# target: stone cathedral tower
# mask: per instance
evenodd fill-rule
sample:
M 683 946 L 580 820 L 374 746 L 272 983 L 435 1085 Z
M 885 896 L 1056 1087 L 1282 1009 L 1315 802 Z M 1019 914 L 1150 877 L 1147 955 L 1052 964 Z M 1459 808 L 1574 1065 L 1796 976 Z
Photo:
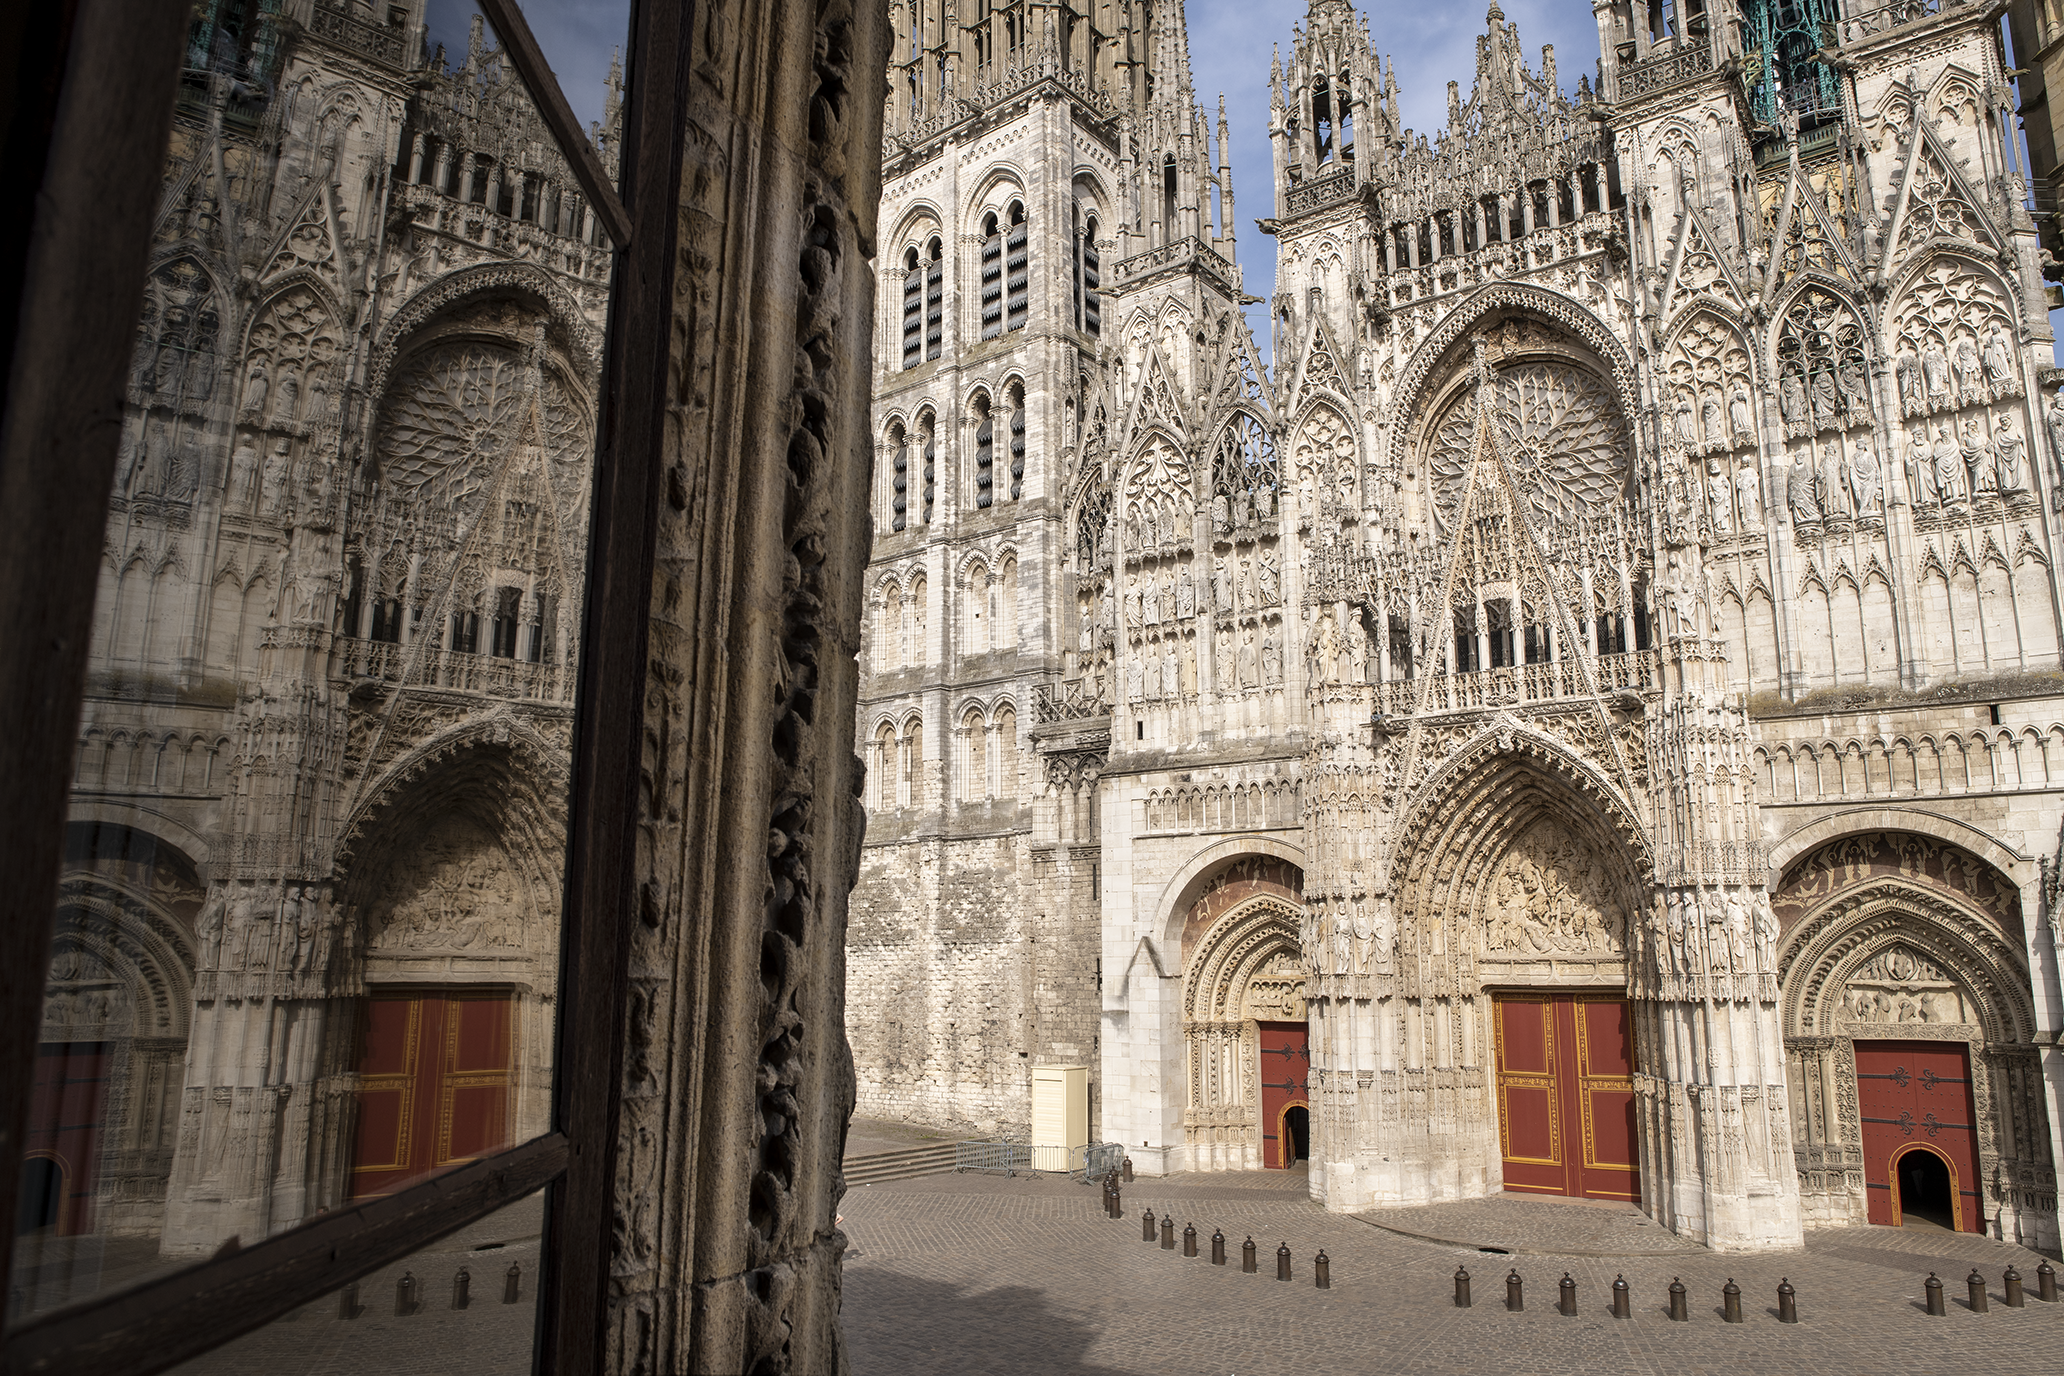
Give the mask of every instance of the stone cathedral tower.
M 879 403 L 882 527 L 869 734 L 877 795 L 852 968 L 863 1110 L 1021 1126 L 1026 1061 L 1096 1054 L 1101 1130 L 1147 1171 L 1309 1164 L 1313 1196 L 1344 1211 L 1515 1190 L 1634 1200 L 1672 1230 L 1731 1251 L 1797 1246 L 1804 1229 L 1935 1211 L 1956 1226 L 2054 1247 L 2060 1008 L 2054 879 L 2064 778 L 2056 513 L 2064 508 L 2064 400 L 2041 398 L 2051 353 L 2032 221 L 2011 149 L 1999 32 L 1978 4 L 1597 4 L 1599 62 L 1567 85 L 1549 48 L 1530 58 L 1495 3 L 1439 131 L 1401 127 L 1398 77 L 1347 0 L 1316 0 L 1272 70 L 1273 361 L 1264 368 L 1242 321 L 1229 178 L 1211 174 L 1174 6 L 988 6 L 1048 64 L 1025 115 L 927 38 L 900 65 L 890 240 Z M 999 262 L 1000 334 L 984 295 L 931 284 Z M 1076 151 L 1013 140 L 1042 100 Z M 1011 643 L 984 599 L 1010 543 Z M 1014 293 L 1029 288 L 1024 344 L 1011 342 Z M 924 110 L 931 71 L 963 83 Z

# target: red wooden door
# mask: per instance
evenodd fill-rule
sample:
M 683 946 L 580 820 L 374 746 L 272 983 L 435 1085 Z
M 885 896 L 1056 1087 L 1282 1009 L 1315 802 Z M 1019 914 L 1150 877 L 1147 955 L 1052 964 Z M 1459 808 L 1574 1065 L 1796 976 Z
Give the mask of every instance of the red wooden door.
M 507 1145 L 510 1125 L 514 1008 L 507 993 L 445 992 L 431 995 L 377 994 L 368 1000 L 361 1023 L 357 1127 L 352 1196 L 383 1195 L 430 1173 Z
M 1635 1050 L 1625 1000 L 1613 995 L 1515 994 L 1494 997 L 1499 1120 L 1506 1190 L 1634 1201 L 1640 1197 L 1632 1080 Z
M 1294 1163 L 1287 1150 L 1289 1139 L 1284 1120 L 1290 1106 L 1308 1106 L 1307 1082 L 1310 1060 L 1307 1023 L 1299 1022 L 1258 1022 L 1264 1165 L 1268 1167 L 1286 1169 Z
M 106 1043 L 45 1043 L 39 1047 L 33 1075 L 29 1121 L 23 1140 L 23 1179 L 36 1181 L 36 1198 L 19 1200 L 19 1207 L 36 1210 L 34 1215 L 20 1219 L 21 1232 L 51 1226 L 59 1236 L 91 1232 L 109 1074 L 109 1050 Z
M 1896 1176 L 1898 1158 L 1911 1150 L 1932 1150 L 1947 1163 L 1958 1231 L 1980 1231 L 1976 1136 L 1967 1047 L 1957 1043 L 1858 1040 L 1855 1045 L 1869 1222 L 1898 1226 L 1902 1219 Z

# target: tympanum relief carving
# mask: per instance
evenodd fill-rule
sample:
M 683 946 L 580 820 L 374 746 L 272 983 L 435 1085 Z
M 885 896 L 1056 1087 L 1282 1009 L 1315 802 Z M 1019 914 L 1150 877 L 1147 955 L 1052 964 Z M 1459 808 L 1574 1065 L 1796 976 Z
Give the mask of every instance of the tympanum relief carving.
M 1621 959 L 1625 948 L 1625 911 L 1602 856 L 1554 822 L 1543 820 L 1519 836 L 1491 880 L 1482 920 L 1484 952 L 1521 956 L 1573 956 L 1606 959 Z

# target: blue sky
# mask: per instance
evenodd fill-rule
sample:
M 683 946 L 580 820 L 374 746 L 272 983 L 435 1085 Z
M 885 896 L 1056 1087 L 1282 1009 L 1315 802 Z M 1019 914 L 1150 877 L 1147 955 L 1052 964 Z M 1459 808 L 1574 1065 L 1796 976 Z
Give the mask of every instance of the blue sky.
M 1271 47 L 1287 47 L 1309 8 L 1305 0 L 1186 0 L 1192 70 L 1197 97 L 1214 121 L 1219 94 L 1225 95 L 1231 130 L 1239 257 L 1250 294 L 1268 296 L 1274 272 L 1274 242 L 1254 229 L 1254 220 L 1272 214 L 1271 161 L 1267 131 Z M 1430 134 L 1446 122 L 1448 80 L 1458 81 L 1465 102 L 1474 84 L 1475 38 L 1485 31 L 1485 4 L 1463 0 L 1445 5 L 1359 4 L 1379 51 L 1396 62 L 1401 117 L 1409 129 Z M 628 0 L 523 0 L 523 9 L 572 106 L 584 123 L 600 119 L 611 51 L 623 45 L 628 19 Z M 1567 90 L 1597 67 L 1596 25 L 1588 0 L 1500 0 L 1508 22 L 1516 26 L 1530 67 L 1539 71 L 1541 45 L 1555 45 L 1559 78 Z M 429 0 L 430 41 L 445 43 L 452 62 L 463 59 L 470 17 L 476 10 L 470 0 Z M 1248 312 L 1257 331 L 1267 327 L 1265 307 Z
M 1254 229 L 1255 220 L 1272 214 L 1271 164 L 1267 132 L 1271 46 L 1287 47 L 1309 8 L 1305 0 L 1186 0 L 1192 70 L 1198 100 L 1215 121 L 1218 96 L 1224 94 L 1231 128 L 1239 255 L 1249 293 L 1268 296 L 1274 272 L 1274 242 Z M 1379 50 L 1394 59 L 1398 70 L 1401 114 L 1409 127 L 1430 132 L 1446 121 L 1446 81 L 1460 81 L 1465 101 L 1473 84 L 1475 38 L 1485 30 L 1484 7 L 1471 0 L 1456 6 L 1361 5 Z M 622 45 L 628 21 L 628 0 L 523 0 L 523 9 L 573 108 L 585 123 L 599 119 L 611 50 Z M 1596 27 L 1587 0 L 1503 0 L 1507 21 L 1517 25 L 1531 65 L 1537 67 L 1541 43 L 1555 43 L 1560 77 L 1568 87 L 1596 66 Z M 430 0 L 428 16 L 431 43 L 444 42 L 453 65 L 464 58 L 472 0 Z M 1266 329 L 1266 309 L 1249 311 L 1256 329 Z

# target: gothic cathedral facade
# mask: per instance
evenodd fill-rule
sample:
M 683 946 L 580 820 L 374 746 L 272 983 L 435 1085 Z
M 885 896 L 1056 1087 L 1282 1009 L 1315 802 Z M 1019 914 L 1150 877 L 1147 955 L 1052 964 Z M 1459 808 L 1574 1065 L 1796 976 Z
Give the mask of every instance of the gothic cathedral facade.
M 1632 1200 L 1674 1231 L 1726 1250 L 1796 1247 L 1804 1230 L 1936 1210 L 1952 1224 L 2054 1250 L 2063 1014 L 2055 917 L 2064 763 L 2059 578 L 2064 442 L 2035 232 L 2015 155 L 1996 10 L 1948 0 L 1597 2 L 1598 64 L 1570 87 L 1491 5 L 1470 91 L 1450 82 L 1446 126 L 1429 136 L 1401 127 L 1396 74 L 1347 0 L 1314 0 L 1272 68 L 1271 348 L 1257 348 L 1238 259 L 1226 123 L 1197 104 L 1181 5 L 1167 0 L 901 0 L 888 110 L 875 362 L 876 514 L 858 725 L 871 815 L 849 930 L 849 1022 L 863 1113 L 1022 1133 L 1032 1064 L 1091 1065 L 1095 1130 L 1148 1172 L 1308 1164 L 1312 1196 L 1341 1211 L 1517 1190 Z
M 125 1239 L 151 1257 L 205 1256 L 237 1236 L 249 1242 L 454 1161 L 538 1134 L 548 1123 L 567 783 L 600 358 L 612 253 L 523 87 L 475 20 L 469 52 L 455 66 L 424 51 L 423 0 L 373 10 L 319 0 L 195 5 L 122 426 L 23 1179 L 23 1305 L 40 1310 L 102 1283 L 75 1238 Z M 608 160 L 615 131 L 594 130 Z

